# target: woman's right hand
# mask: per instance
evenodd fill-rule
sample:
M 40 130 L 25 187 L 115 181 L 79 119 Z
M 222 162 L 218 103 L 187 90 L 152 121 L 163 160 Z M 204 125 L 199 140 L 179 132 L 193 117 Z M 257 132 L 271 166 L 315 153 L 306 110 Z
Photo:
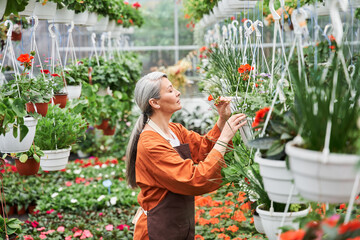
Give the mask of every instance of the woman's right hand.
M 224 126 L 218 141 L 222 142 L 226 144 L 233 138 L 239 128 L 243 126 L 247 123 L 246 119 L 247 117 L 245 114 L 241 113 L 240 114 L 236 114 L 230 117 L 226 122 Z

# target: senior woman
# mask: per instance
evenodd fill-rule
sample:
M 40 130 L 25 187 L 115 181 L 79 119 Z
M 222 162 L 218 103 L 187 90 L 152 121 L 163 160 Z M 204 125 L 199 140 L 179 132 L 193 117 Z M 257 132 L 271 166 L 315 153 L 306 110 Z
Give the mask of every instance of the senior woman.
M 172 114 L 181 109 L 180 92 L 174 88 L 163 72 L 153 72 L 140 79 L 135 88 L 135 100 L 142 112 L 132 132 L 126 154 L 127 167 L 126 171 L 128 184 L 133 188 L 140 187 L 140 192 L 138 196 L 140 207 L 133 220 L 135 225 L 134 240 L 146 239 L 161 240 L 187 240 L 194 239 L 195 232 L 194 209 L 194 196 L 210 192 L 219 188 L 221 183 L 221 168 L 225 166 L 224 155 L 228 148 L 228 144 L 234 136 L 237 130 L 245 124 L 246 115 L 242 114 L 231 115 L 229 102 L 223 102 L 216 106 L 220 117 L 214 127 L 204 136 L 188 130 L 180 124 L 170 122 Z

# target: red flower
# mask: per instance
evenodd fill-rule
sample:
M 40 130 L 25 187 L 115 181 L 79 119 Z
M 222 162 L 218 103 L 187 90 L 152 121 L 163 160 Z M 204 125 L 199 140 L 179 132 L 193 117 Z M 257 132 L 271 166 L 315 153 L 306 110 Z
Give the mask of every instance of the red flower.
M 136 9 L 137 9 L 141 7 L 140 3 L 136 2 L 131 6 Z
M 282 240 L 302 240 L 304 237 L 306 232 L 304 230 L 300 229 L 301 230 L 296 230 L 298 231 L 291 230 L 280 235 L 281 239 Z
M 198 235 L 195 235 L 194 239 L 197 240 L 204 240 L 204 237 L 202 235 L 196 234 Z
M 261 109 L 258 111 L 256 113 L 255 119 L 253 123 L 252 122 L 252 127 L 254 128 L 258 126 L 260 122 L 261 122 L 265 121 L 263 120 L 267 113 L 270 109 L 269 107 L 264 107 L 266 108 Z
M 231 20 L 235 20 L 235 17 L 233 16 L 232 15 Z
M 41 71 L 40 69 L 41 73 L 47 74 L 50 74 L 50 71 L 46 69 L 42 70 Z
M 206 51 L 208 49 L 206 48 L 208 47 L 204 46 L 200 48 L 199 51 L 202 52 Z
M 246 18 L 244 18 L 240 21 L 243 23 L 248 19 Z
M 335 37 L 332 35 L 330 35 L 329 38 L 330 41 L 336 41 Z
M 339 234 L 343 234 L 347 232 L 351 232 L 356 230 L 359 229 L 360 229 L 360 220 L 356 219 L 355 219 L 351 221 L 346 224 L 341 225 L 338 230 Z
M 45 212 L 48 214 L 50 214 L 56 210 L 52 209 Z
M 129 230 L 130 230 L 130 226 L 129 226 L 125 224 L 120 224 L 122 225 L 118 225 L 116 228 L 122 231 L 123 230 L 126 228 Z
M 34 57 L 29 55 L 27 52 L 26 54 L 22 54 L 16 59 L 19 61 L 23 63 L 30 63 L 31 59 L 35 58 Z
M 129 19 L 130 24 L 133 24 L 133 20 L 131 19 Z
M 32 227 L 35 228 L 40 224 L 36 221 L 32 221 L 34 222 L 31 222 Z
M 123 20 L 119 19 L 117 21 L 118 24 L 123 24 Z
M 51 74 L 52 77 L 60 77 L 60 75 L 58 74 Z
M 212 95 L 209 95 L 208 97 L 208 101 L 210 101 L 214 99 Z

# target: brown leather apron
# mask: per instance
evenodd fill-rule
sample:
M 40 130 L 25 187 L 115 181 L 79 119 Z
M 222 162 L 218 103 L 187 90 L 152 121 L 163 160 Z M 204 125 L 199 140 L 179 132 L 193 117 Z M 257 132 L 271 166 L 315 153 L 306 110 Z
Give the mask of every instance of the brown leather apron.
M 194 240 L 195 232 L 195 226 L 194 213 L 195 209 L 194 202 L 194 196 L 189 196 L 177 194 L 169 191 L 163 200 L 155 207 L 147 212 L 147 223 L 149 239 L 152 240 Z M 182 144 L 174 148 L 183 159 L 191 159 L 190 149 L 188 144 Z

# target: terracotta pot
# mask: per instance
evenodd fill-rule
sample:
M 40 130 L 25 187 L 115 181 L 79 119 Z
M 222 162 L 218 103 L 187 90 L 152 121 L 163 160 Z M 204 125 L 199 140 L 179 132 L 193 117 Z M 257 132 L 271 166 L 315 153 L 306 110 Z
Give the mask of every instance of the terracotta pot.
M 111 136 L 115 134 L 116 127 L 115 129 L 115 127 L 111 129 L 109 126 L 105 129 L 103 129 L 103 134 L 109 136 Z
M 20 208 L 22 209 L 17 208 L 17 213 L 18 215 L 22 215 L 26 214 L 26 210 L 25 207 Z
M 48 109 L 48 104 L 50 103 L 35 103 L 36 109 L 37 109 L 37 113 L 41 114 L 44 118 L 46 116 Z M 34 103 L 28 102 L 30 103 L 26 103 L 26 106 L 27 112 L 31 112 L 31 113 L 35 112 Z
M 29 204 L 28 209 L 29 214 L 33 214 L 36 207 L 36 205 L 30 205 Z
M 65 108 L 65 107 L 67 103 L 67 94 L 55 94 L 53 98 L 55 106 L 57 104 L 61 105 L 60 106 L 60 108 Z
M 11 40 L 14 41 L 21 41 L 22 36 L 21 32 L 18 33 L 14 31 L 12 31 L 12 33 Z
M 20 162 L 20 160 L 19 159 L 15 159 L 16 166 L 19 174 L 22 175 L 27 176 L 31 175 L 35 175 L 38 171 L 40 166 L 40 163 L 36 162 L 37 161 L 33 158 L 29 158 L 25 163 Z
M 15 214 L 15 208 L 16 210 L 15 206 L 14 204 L 14 206 L 10 206 L 10 207 L 7 213 L 9 217 L 10 216 Z
M 115 127 L 111 128 L 109 125 L 109 120 L 103 120 L 101 124 L 99 125 L 95 125 L 96 128 L 103 130 L 103 134 L 109 136 L 114 135 L 116 129 Z

